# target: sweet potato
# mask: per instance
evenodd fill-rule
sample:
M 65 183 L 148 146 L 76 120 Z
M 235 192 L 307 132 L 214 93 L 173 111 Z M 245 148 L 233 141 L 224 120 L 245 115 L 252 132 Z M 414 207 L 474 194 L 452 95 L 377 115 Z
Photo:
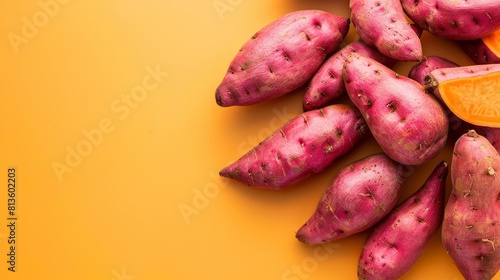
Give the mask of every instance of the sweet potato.
M 491 33 L 500 27 L 500 2 L 496 0 L 468 1 L 469 0 L 428 0 L 424 1 L 406 0 L 400 0 L 406 14 L 412 21 L 423 29 L 439 37 L 454 40 L 472 40 L 481 38 Z
M 350 0 L 349 4 L 351 12 L 351 20 L 360 38 L 367 44 L 376 48 L 383 54 L 396 60 L 409 61 L 420 61 L 422 58 L 422 48 L 419 36 L 411 29 L 410 24 L 407 20 L 399 0 L 389 0 L 385 1 L 371 0 Z
M 459 44 L 464 51 L 473 62 L 477 64 L 485 64 L 500 63 L 500 28 L 494 32 L 484 37 L 473 40 L 469 40 L 459 41 Z
M 500 99 L 497 93 L 500 88 L 498 81 L 500 77 L 500 64 L 486 64 L 482 65 L 478 65 L 444 68 L 434 70 L 424 78 L 424 84 L 427 90 L 434 93 L 457 117 L 464 121 L 475 125 L 500 128 L 500 111 L 498 106 Z
M 442 223 L 445 200 L 445 188 L 448 171 L 448 164 L 442 160 L 435 168 L 424 184 L 413 194 L 407 198 L 371 230 L 363 246 L 358 263 L 358 278 L 365 280 L 379 279 L 384 280 L 398 279 L 408 271 L 415 263 L 424 251 Z
M 500 156 L 487 139 L 472 130 L 462 136 L 455 142 L 451 165 L 451 172 L 452 191 L 445 207 L 444 218 L 442 228 L 442 241 L 445 248 L 459 270 L 466 279 L 491 279 L 500 268 L 500 204 L 499 200 L 500 188 L 500 180 L 496 172 L 500 169 Z
M 349 44 L 334 54 L 323 64 L 312 78 L 305 93 L 303 101 L 303 110 L 306 111 L 323 107 L 329 104 L 334 100 L 345 94 L 345 88 L 342 76 L 342 69 L 347 55 L 352 52 L 356 52 L 374 59 L 389 67 L 395 66 L 397 60 L 386 56 L 382 54 L 376 49 L 367 45 L 363 41 L 359 40 Z
M 362 158 L 339 170 L 322 196 L 315 211 L 303 226 L 296 232 L 296 238 L 303 243 L 310 245 L 317 245 L 330 242 L 368 229 L 390 212 L 397 203 L 401 193 L 405 176 L 405 166 L 399 164 L 388 157 L 383 152 Z
M 452 80 L 459 79 L 466 79 L 494 72 L 500 71 L 500 64 L 486 64 L 484 65 L 476 65 L 453 67 L 441 68 L 433 70 L 429 74 L 424 77 L 424 85 L 425 89 L 434 94 L 439 100 L 443 100 L 443 99 L 439 91 L 439 84 Z
M 354 52 L 374 59 L 390 68 L 394 66 L 399 61 L 393 58 L 388 57 L 380 53 L 376 48 L 369 46 L 361 40 L 357 40 L 347 45 L 327 59 L 313 76 L 305 93 L 303 100 L 303 110 L 306 111 L 323 107 L 332 103 L 332 102 L 345 94 L 345 89 L 344 82 L 342 78 L 342 69 L 348 54 Z M 411 25 L 414 32 L 420 37 L 422 30 L 415 25 Z
M 496 128 L 474 125 L 466 122 L 457 117 L 444 103 L 438 91 L 431 87 L 429 87 L 431 93 L 436 94 L 436 98 L 441 102 L 445 109 L 449 122 L 449 132 L 448 137 L 455 141 L 466 132 L 470 130 L 474 130 L 479 134 L 487 138 L 494 147 L 500 152 L 500 128 Z M 425 85 L 425 77 L 430 74 L 433 70 L 447 68 L 459 67 L 459 65 L 447 59 L 437 56 L 429 56 L 424 60 L 414 65 L 407 76 Z M 430 84 L 430 80 L 426 82 Z
M 250 105 L 266 101 L 286 94 L 300 87 L 306 83 L 329 55 L 341 44 L 349 29 L 349 19 L 345 18 L 321 10 L 299 10 L 285 15 L 261 29 L 244 44 L 231 62 L 227 71 L 215 94 L 217 104 L 224 107 L 236 105 Z
M 442 106 L 430 95 L 426 93 L 422 85 L 407 77 L 397 73 L 371 58 L 352 53 L 346 61 L 343 72 L 343 76 L 348 95 L 363 115 L 371 132 L 375 139 L 387 155 L 398 162 L 408 165 L 420 165 L 435 157 L 442 149 L 446 143 L 448 131 L 448 119 Z
M 219 174 L 224 177 L 228 177 L 253 187 L 280 190 L 314 173 L 321 172 L 340 156 L 346 153 L 358 143 L 367 130 L 365 122 L 356 107 L 350 105 L 336 104 L 319 109 L 306 112 L 290 120 L 255 147 L 249 151 L 238 160 L 221 170 Z
M 458 64 L 452 61 L 442 57 L 438 56 L 429 56 L 424 58 L 421 62 L 416 63 L 410 70 L 408 74 L 408 77 L 414 80 L 423 85 L 424 85 L 424 80 L 425 76 L 429 74 L 432 71 L 436 69 L 456 67 L 460 66 Z

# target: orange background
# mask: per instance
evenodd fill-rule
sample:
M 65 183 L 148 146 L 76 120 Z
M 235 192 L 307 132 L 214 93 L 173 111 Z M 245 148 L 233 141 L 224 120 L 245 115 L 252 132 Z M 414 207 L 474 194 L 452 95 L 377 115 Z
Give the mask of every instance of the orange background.
M 102 279 L 106 280 L 187 279 L 356 279 L 357 259 L 366 234 L 361 233 L 322 247 L 308 247 L 295 240 L 294 233 L 313 212 L 319 199 L 336 170 L 352 161 L 380 150 L 376 143 L 369 137 L 354 150 L 322 173 L 309 178 L 282 192 L 270 192 L 248 188 L 235 182 L 219 178 L 218 171 L 263 139 L 287 120 L 301 113 L 302 89 L 280 99 L 249 107 L 220 108 L 215 103 L 214 92 L 232 58 L 243 43 L 260 28 L 288 12 L 300 9 L 323 9 L 348 18 L 348 1 L 257 0 L 159 1 L 115 1 L 41 0 L 37 1 L 3 1 L 0 5 L 1 20 L 0 31 L 0 120 L 2 137 L 0 148 L 0 176 L 5 179 L 0 185 L 0 279 Z M 413 269 L 403 279 L 462 279 L 436 236 Z M 7 272 L 7 167 L 17 167 L 16 273 Z M 423 33 L 424 55 L 440 55 L 461 64 L 472 64 L 455 44 Z M 435 160 L 417 168 L 408 180 L 402 199 L 418 188 L 439 160 L 451 158 L 451 142 Z M 414 63 L 399 63 L 394 69 L 405 76 Z M 346 42 L 358 39 L 352 26 Z

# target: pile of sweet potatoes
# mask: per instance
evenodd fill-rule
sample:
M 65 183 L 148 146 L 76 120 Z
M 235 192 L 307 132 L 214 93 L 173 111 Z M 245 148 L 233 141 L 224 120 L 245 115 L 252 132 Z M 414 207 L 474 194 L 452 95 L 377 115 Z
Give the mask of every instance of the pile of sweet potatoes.
M 232 164 L 222 168 L 219 174 L 251 187 L 275 190 L 283 190 L 312 175 L 322 172 L 336 163 L 338 158 L 354 150 L 369 134 L 381 148 L 381 153 L 368 155 L 341 168 L 332 178 L 315 210 L 297 231 L 295 236 L 300 242 L 314 246 L 366 231 L 368 235 L 360 253 L 357 275 L 359 279 L 397 279 L 408 271 L 426 248 L 432 237 L 439 234 L 445 249 L 465 279 L 491 279 L 500 268 L 500 176 L 500 134 L 499 129 L 469 124 L 453 115 L 442 101 L 435 85 L 445 78 L 472 72 L 473 65 L 459 65 L 445 58 L 431 55 L 424 58 L 419 34 L 429 32 L 446 40 L 457 41 L 470 56 L 471 43 L 500 29 L 500 0 L 471 1 L 441 0 L 425 1 L 403 0 L 349 0 L 350 18 L 345 18 L 323 10 L 300 10 L 286 14 L 258 30 L 237 52 L 215 93 L 215 101 L 220 107 L 249 106 L 275 99 L 299 89 L 304 88 L 303 113 L 290 120 Z M 422 186 L 403 201 L 400 192 L 408 180 L 413 179 L 409 171 L 437 159 L 447 143 L 453 146 L 453 158 L 442 158 Z M 500 65 L 489 65 L 489 59 L 478 62 L 484 65 L 476 75 L 500 70 Z M 410 73 L 398 73 L 391 68 L 398 63 L 414 63 Z M 359 39 L 353 43 L 345 40 L 352 24 Z M 451 181 L 451 193 L 445 193 L 446 185 Z M 449 168 L 451 180 L 447 181 Z

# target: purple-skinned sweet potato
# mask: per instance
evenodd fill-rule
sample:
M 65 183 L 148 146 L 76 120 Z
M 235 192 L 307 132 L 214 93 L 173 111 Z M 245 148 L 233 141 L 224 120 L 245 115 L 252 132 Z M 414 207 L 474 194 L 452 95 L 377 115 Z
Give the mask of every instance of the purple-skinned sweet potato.
M 312 78 L 305 93 L 303 101 L 303 110 L 307 111 L 320 108 L 329 104 L 334 100 L 345 94 L 345 88 L 342 76 L 342 69 L 347 55 L 352 52 L 356 52 L 374 59 L 389 67 L 395 66 L 397 60 L 386 56 L 382 54 L 376 49 L 367 45 L 363 41 L 359 40 L 349 44 L 334 54 L 323 64 Z
M 325 61 L 312 78 L 304 95 L 303 102 L 303 110 L 306 111 L 323 107 L 332 103 L 332 102 L 345 94 L 345 89 L 344 82 L 342 78 L 342 69 L 348 54 L 354 52 L 374 59 L 390 68 L 391 68 L 399 61 L 395 59 L 384 55 L 375 48 L 368 45 L 359 39 L 359 40 L 352 42 L 335 53 Z M 411 25 L 413 30 L 419 37 L 423 31 L 415 25 Z
M 276 98 L 291 92 L 306 84 L 315 72 L 329 55 L 336 50 L 348 32 L 350 20 L 321 10 L 299 10 L 285 15 L 264 27 L 247 41 L 232 60 L 224 77 L 215 93 L 216 103 L 222 107 L 250 105 Z
M 378 49 L 382 54 L 400 61 L 420 61 L 422 58 L 422 45 L 419 37 L 412 29 L 399 0 L 377 1 L 379 0 L 350 0 L 349 5 L 351 12 L 351 19 L 358 35 L 365 43 Z
M 489 35 L 485 37 L 473 40 L 467 40 L 458 42 L 461 47 L 467 55 L 474 63 L 479 64 L 485 64 L 500 63 L 500 54 L 497 52 L 500 50 L 495 50 L 498 45 L 498 41 L 500 38 L 500 28 L 498 30 Z
M 444 103 L 438 91 L 433 89 L 432 87 L 429 87 L 431 94 L 435 94 L 435 96 L 445 108 L 449 123 L 449 132 L 448 137 L 455 141 L 466 132 L 470 130 L 474 130 L 479 134 L 487 138 L 494 147 L 500 152 L 500 128 L 487 127 L 474 125 L 464 121 L 457 117 Z M 414 65 L 407 76 L 424 85 L 426 84 L 425 77 L 430 74 L 433 70 L 447 68 L 459 67 L 459 65 L 447 59 L 437 56 L 429 56 L 424 60 Z
M 490 127 L 500 128 L 500 124 L 498 106 L 493 98 L 498 90 L 498 78 L 500 74 L 500 64 L 484 64 L 480 65 L 462 66 L 456 67 L 435 69 L 425 76 L 424 81 L 424 85 L 427 91 L 432 93 L 460 119 L 475 125 Z
M 475 280 L 480 279 L 492 279 L 500 268 L 500 202 L 499 198 L 500 190 L 500 179 L 497 173 L 500 169 L 500 155 L 487 139 L 471 130 L 459 138 L 454 145 L 450 174 L 452 186 L 452 190 L 445 207 L 441 236 L 444 247 L 465 279 Z
M 458 64 L 452 61 L 442 57 L 438 56 L 428 56 L 421 61 L 415 64 L 410 70 L 408 74 L 408 77 L 414 80 L 423 85 L 424 85 L 424 80 L 425 76 L 429 74 L 432 71 L 436 69 L 456 67 L 460 66 Z
M 315 211 L 303 226 L 296 232 L 296 238 L 303 243 L 310 245 L 318 245 L 334 241 L 366 230 L 375 224 L 388 214 L 395 206 L 401 194 L 405 177 L 406 167 L 396 162 L 383 153 L 378 153 L 367 156 L 348 165 L 339 170 L 322 196 Z
M 424 86 L 426 90 L 433 93 L 439 100 L 443 100 L 443 99 L 439 91 L 439 84 L 447 81 L 456 79 L 467 78 L 478 76 L 490 73 L 500 71 L 500 63 L 495 64 L 473 65 L 465 66 L 442 68 L 436 69 L 432 71 L 424 77 Z
M 286 123 L 236 161 L 219 171 L 219 175 L 233 179 L 252 187 L 280 190 L 312 174 L 321 172 L 339 157 L 352 149 L 362 138 L 367 130 L 365 121 L 355 106 L 341 104 L 335 104 L 323 108 L 306 112 L 299 115 Z
M 438 231 L 442 223 L 445 201 L 445 189 L 448 172 L 448 164 L 442 160 L 435 168 L 426 181 L 418 190 L 393 209 L 386 217 L 373 227 L 366 239 L 362 249 L 358 263 L 358 279 L 367 280 L 392 280 L 398 279 L 410 270 L 427 247 L 433 237 Z
M 374 138 L 389 157 L 403 164 L 410 165 L 420 165 L 437 156 L 446 143 L 448 131 L 448 119 L 444 110 L 437 100 L 425 92 L 424 87 L 414 80 L 400 74 L 370 58 L 351 53 L 346 61 L 343 72 L 343 76 L 348 96 L 361 112 Z
M 428 0 L 424 1 L 406 0 L 400 0 L 406 14 L 413 22 L 436 36 L 452 40 L 472 40 L 481 38 L 491 33 L 500 27 L 500 1 L 496 0 L 484 0 L 480 1 L 460 0 Z

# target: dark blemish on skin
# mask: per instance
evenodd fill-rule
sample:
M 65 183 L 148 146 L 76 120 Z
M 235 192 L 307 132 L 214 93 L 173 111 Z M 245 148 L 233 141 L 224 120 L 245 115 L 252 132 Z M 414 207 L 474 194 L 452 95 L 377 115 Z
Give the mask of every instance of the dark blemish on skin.
M 279 129 L 279 131 L 282 137 L 286 139 L 286 136 L 283 130 L 281 129 Z
M 305 115 L 303 114 L 302 113 L 303 121 L 305 124 L 308 124 L 308 121 Z
M 391 113 L 396 111 L 397 106 L 392 102 L 394 101 L 390 101 L 387 105 L 388 108 L 389 106 L 390 110 Z
M 304 147 L 305 145 L 305 143 L 303 139 L 299 139 L 299 143 L 301 147 Z
M 274 72 L 274 70 L 269 66 L 268 65 L 269 71 L 272 75 Z
M 283 50 L 283 55 L 285 59 L 285 60 L 289 62 L 290 60 L 290 59 L 289 55 L 285 52 Z
M 333 145 L 329 139 L 328 144 L 324 149 L 323 148 L 325 154 L 327 154 L 333 151 Z
M 345 210 L 345 212 L 344 210 L 345 214 L 348 218 L 352 218 L 352 215 L 349 210 Z
M 305 34 L 307 40 L 310 41 L 311 41 L 311 39 L 309 35 L 307 34 Z
M 367 109 L 368 108 L 371 108 L 373 104 L 374 103 L 370 100 L 368 100 L 366 104 Z

